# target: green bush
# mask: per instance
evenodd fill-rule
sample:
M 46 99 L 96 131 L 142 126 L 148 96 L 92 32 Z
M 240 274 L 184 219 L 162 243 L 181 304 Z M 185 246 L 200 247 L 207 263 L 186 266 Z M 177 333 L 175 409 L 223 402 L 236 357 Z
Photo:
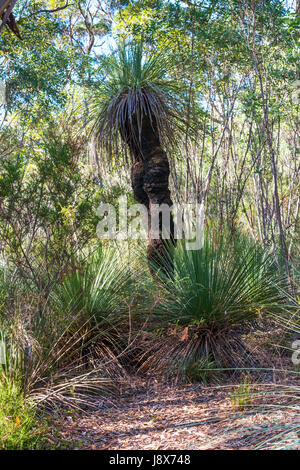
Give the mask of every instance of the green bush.
M 90 321 L 98 326 L 103 325 L 109 326 L 113 328 L 124 321 L 124 313 L 128 311 L 127 303 L 130 299 L 133 283 L 127 262 L 123 260 L 117 250 L 107 247 L 100 246 L 95 251 L 84 258 L 83 256 L 76 259 L 66 270 L 61 273 L 61 279 L 52 295 L 53 305 L 56 311 L 62 315 L 66 313 L 70 313 L 84 321 Z
M 11 450 L 38 449 L 42 447 L 44 441 L 45 433 L 43 428 L 37 419 L 35 408 L 25 400 L 18 383 L 12 383 L 6 380 L 2 377 L 0 381 L 0 449 L 5 450 Z

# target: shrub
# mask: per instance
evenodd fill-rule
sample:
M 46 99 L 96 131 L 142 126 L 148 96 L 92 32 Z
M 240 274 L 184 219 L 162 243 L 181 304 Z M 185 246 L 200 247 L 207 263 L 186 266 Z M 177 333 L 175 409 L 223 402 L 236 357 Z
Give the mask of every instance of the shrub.
M 174 372 L 174 367 L 181 376 L 188 365 L 210 358 L 220 367 L 230 368 L 253 364 L 255 363 L 242 339 L 242 335 L 250 325 L 260 323 L 265 316 L 282 310 L 284 296 L 279 288 L 285 282 L 279 275 L 271 255 L 265 252 L 257 245 L 241 237 L 231 240 L 223 236 L 216 237 L 212 236 L 205 236 L 202 248 L 194 251 L 187 250 L 184 243 L 178 243 L 172 255 L 173 265 L 170 260 L 164 261 L 165 269 L 160 272 L 158 283 L 162 293 L 153 313 L 153 330 L 159 326 L 162 337 L 160 342 L 156 341 L 150 354 L 143 363 L 142 370 L 155 363 L 156 371 L 160 368 L 169 374 Z
M 45 431 L 37 418 L 35 406 L 26 399 L 23 393 L 21 376 L 22 366 L 19 361 L 20 355 L 16 356 L 15 351 L 8 351 L 5 345 L 5 337 L 2 330 L 0 337 L 2 342 L 1 347 L 0 380 L 0 449 L 5 450 L 11 450 L 34 449 L 40 448 L 44 440 Z
M 85 324 L 96 329 L 98 334 L 109 342 L 109 338 L 119 336 L 124 325 L 128 324 L 128 304 L 130 300 L 132 289 L 132 279 L 127 262 L 122 260 L 118 250 L 100 247 L 84 258 L 82 257 L 76 260 L 61 274 L 61 278 L 51 296 L 53 307 L 59 317 L 70 316 L 75 320 L 74 324 Z
M 3 313 L 0 317 L 0 327 L 5 333 L 2 338 L 5 343 L 6 364 L 2 368 L 13 384 L 20 383 L 25 398 L 49 406 L 60 404 L 77 406 L 88 401 L 92 404 L 92 395 L 100 395 L 116 391 L 115 381 L 124 378 L 125 372 L 118 358 L 126 341 L 128 318 L 126 303 L 122 296 L 129 296 L 128 288 L 130 283 L 129 271 L 118 259 L 117 253 L 99 250 L 85 259 L 77 260 L 81 268 L 73 269 L 73 265 L 64 269 L 49 295 L 32 290 L 30 293 L 27 286 L 21 286 L 21 296 L 17 285 L 12 305 L 8 306 L 6 297 L 3 304 Z

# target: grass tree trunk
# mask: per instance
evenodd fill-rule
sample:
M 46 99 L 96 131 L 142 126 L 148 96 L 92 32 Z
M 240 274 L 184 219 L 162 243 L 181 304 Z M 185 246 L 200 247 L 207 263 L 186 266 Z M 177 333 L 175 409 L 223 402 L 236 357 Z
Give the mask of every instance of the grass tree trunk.
M 149 118 L 144 116 L 142 124 L 139 130 L 137 124 L 135 127 L 135 137 L 131 132 L 130 136 L 124 139 L 129 146 L 132 159 L 131 179 L 132 187 L 135 199 L 140 203 L 146 205 L 148 212 L 148 231 L 149 243 L 147 249 L 147 255 L 151 272 L 153 276 L 160 269 L 164 270 L 165 266 L 161 259 L 166 258 L 170 259 L 169 252 L 170 243 L 174 245 L 174 223 L 172 214 L 170 210 L 169 224 L 165 227 L 170 235 L 170 239 L 165 239 L 163 235 L 163 225 L 164 221 L 160 212 L 158 217 L 159 227 L 158 233 L 153 233 L 153 227 L 151 223 L 154 219 L 156 209 L 163 204 L 171 208 L 173 204 L 171 198 L 169 183 L 170 168 L 167 156 L 161 145 L 159 134 L 155 120 L 151 122 Z

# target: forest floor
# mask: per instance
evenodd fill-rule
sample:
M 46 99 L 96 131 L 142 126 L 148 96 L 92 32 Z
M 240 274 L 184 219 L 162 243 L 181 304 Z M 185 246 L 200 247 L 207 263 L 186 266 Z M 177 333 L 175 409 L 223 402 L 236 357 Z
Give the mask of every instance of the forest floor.
M 283 423 L 287 426 L 299 418 L 292 412 L 287 412 L 286 408 L 266 410 L 262 403 L 267 401 L 267 408 L 273 399 L 268 396 L 268 389 L 290 385 L 290 379 L 281 377 L 279 383 L 277 378 L 271 377 L 259 385 L 259 398 L 254 398 L 246 392 L 241 399 L 235 400 L 238 386 L 205 386 L 196 384 L 180 385 L 168 385 L 153 381 L 150 385 L 138 379 L 122 391 L 119 397 L 98 402 L 98 408 L 79 413 L 71 413 L 56 420 L 53 429 L 53 434 L 59 442 L 66 442 L 66 447 L 74 449 L 106 450 L 174 450 L 235 449 L 254 449 L 260 442 L 270 439 L 274 434 L 274 424 Z

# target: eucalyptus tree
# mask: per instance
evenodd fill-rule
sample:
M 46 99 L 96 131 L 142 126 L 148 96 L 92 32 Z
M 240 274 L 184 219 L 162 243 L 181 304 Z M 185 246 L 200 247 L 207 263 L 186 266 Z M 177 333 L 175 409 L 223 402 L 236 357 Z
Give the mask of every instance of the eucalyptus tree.
M 170 166 L 165 149 L 167 143 L 173 143 L 180 127 L 179 111 L 182 104 L 180 84 L 170 78 L 170 59 L 163 53 L 150 54 L 145 52 L 141 41 L 127 45 L 123 43 L 119 44 L 116 51 L 109 56 L 104 65 L 104 74 L 105 78 L 93 102 L 94 129 L 100 142 L 117 143 L 119 135 L 130 151 L 132 165 L 131 170 L 131 183 L 135 199 L 140 203 L 145 205 L 148 210 L 148 230 L 149 242 L 147 252 L 148 259 L 156 261 L 167 254 L 169 241 L 163 240 L 163 224 L 162 217 L 159 218 L 159 238 L 155 238 L 151 230 L 151 218 L 158 206 L 163 204 L 171 208 L 172 202 L 169 185 Z M 170 212 L 170 241 L 174 244 L 174 222 Z M 115 145 L 108 145 L 107 149 L 113 149 Z

